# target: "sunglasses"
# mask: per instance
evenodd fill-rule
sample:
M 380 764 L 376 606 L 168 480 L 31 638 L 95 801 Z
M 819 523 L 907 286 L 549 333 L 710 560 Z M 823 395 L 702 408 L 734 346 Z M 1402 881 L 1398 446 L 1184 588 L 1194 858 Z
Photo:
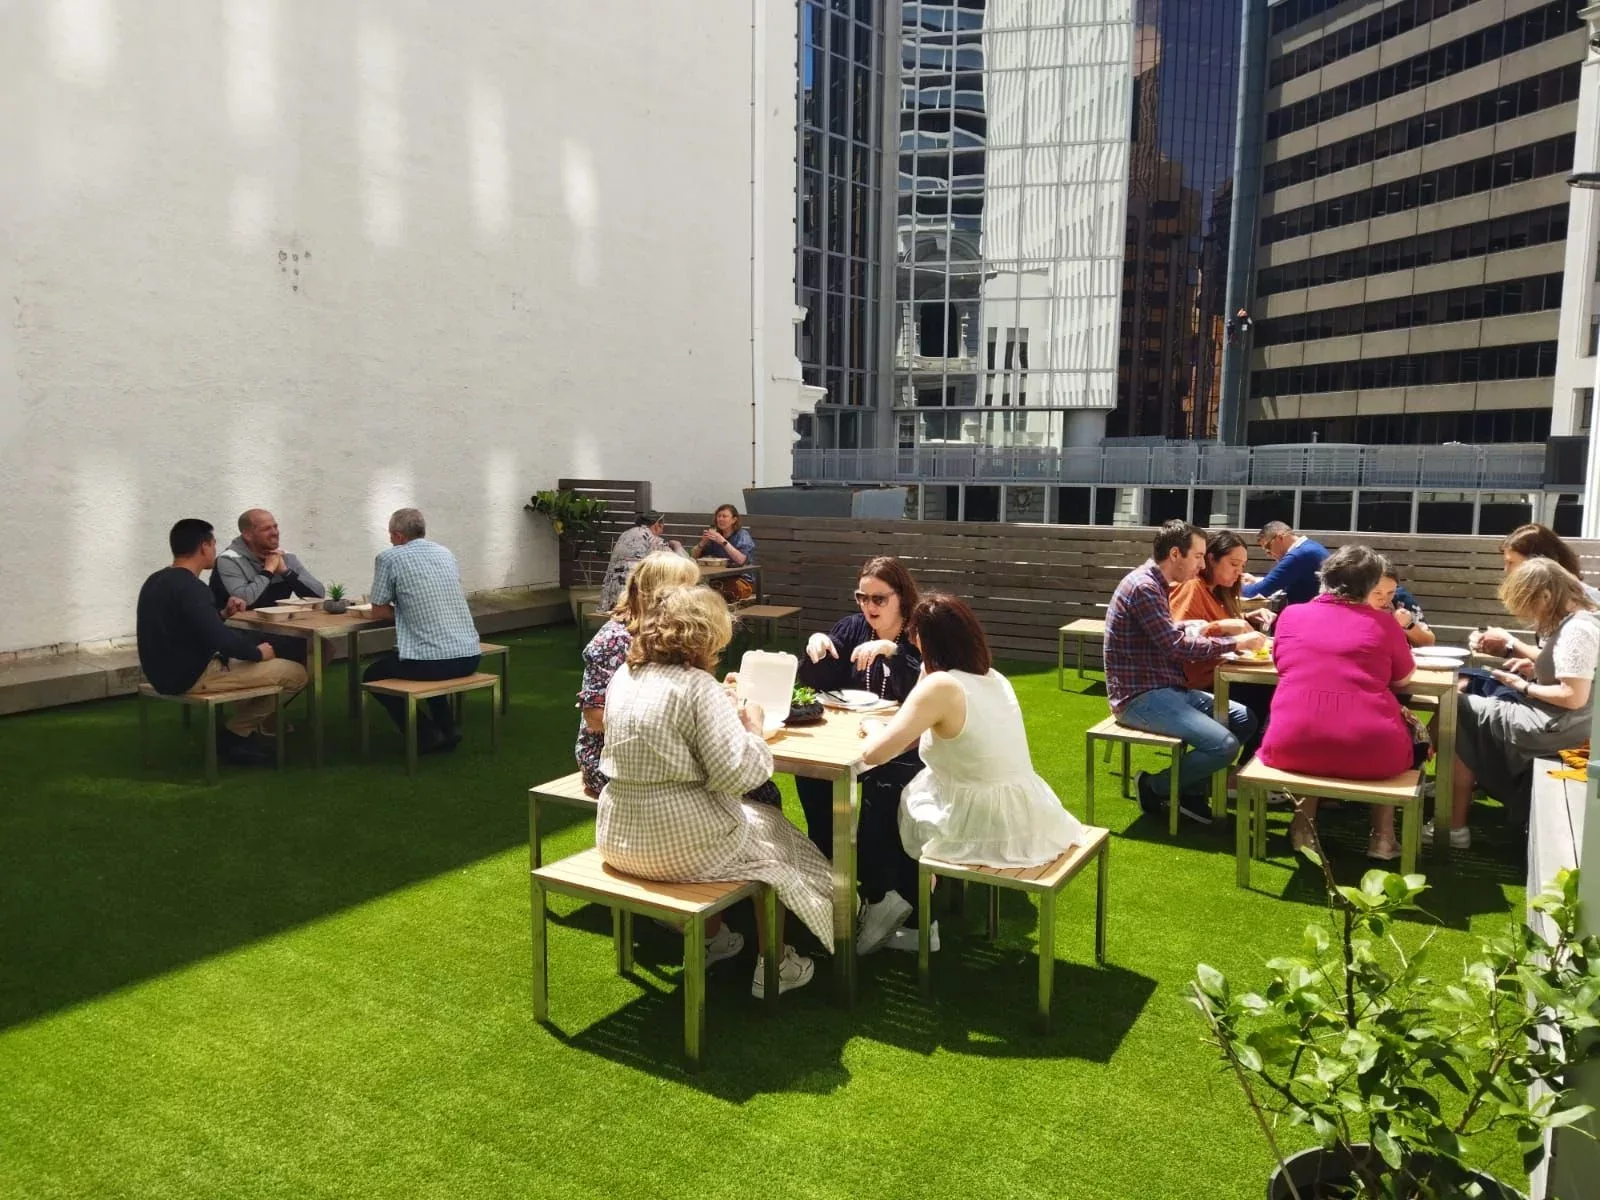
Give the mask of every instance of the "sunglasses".
M 859 605 L 869 605 L 873 607 L 884 607 L 896 596 L 894 592 L 871 594 L 857 590 L 854 594 L 854 600 Z

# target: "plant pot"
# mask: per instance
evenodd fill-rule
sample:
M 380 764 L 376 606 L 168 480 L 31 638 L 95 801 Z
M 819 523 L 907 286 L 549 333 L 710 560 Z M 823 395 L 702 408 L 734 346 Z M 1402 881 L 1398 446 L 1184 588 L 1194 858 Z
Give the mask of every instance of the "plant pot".
M 1318 1147 L 1296 1153 L 1285 1160 L 1284 1165 L 1273 1172 L 1267 1187 L 1267 1200 L 1293 1200 L 1294 1195 L 1289 1186 L 1291 1179 L 1302 1200 L 1326 1200 L 1322 1185 L 1348 1185 L 1352 1179 L 1354 1164 L 1377 1160 L 1377 1155 L 1369 1144 L 1359 1144 L 1353 1147 L 1354 1153 L 1342 1147 L 1328 1150 Z M 1483 1189 L 1482 1200 L 1527 1200 L 1525 1194 L 1482 1173 L 1473 1176 Z
M 325 611 L 332 614 L 341 614 L 346 612 L 349 606 L 349 602 L 342 599 L 337 600 L 329 599 L 324 601 L 322 606 Z

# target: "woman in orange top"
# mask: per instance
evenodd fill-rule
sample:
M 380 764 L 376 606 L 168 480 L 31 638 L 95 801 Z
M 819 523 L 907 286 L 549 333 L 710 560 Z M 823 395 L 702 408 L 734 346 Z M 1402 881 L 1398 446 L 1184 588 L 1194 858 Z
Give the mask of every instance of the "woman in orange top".
M 1240 536 L 1230 530 L 1218 530 L 1207 536 L 1206 565 L 1197 576 L 1173 588 L 1169 596 L 1172 615 L 1178 622 L 1199 621 L 1208 623 L 1208 633 L 1220 635 L 1254 632 L 1254 627 L 1243 615 L 1240 600 L 1243 574 L 1248 560 L 1248 546 Z M 1247 762 L 1264 732 L 1273 688 L 1264 685 L 1232 684 L 1229 689 L 1230 699 L 1239 701 L 1258 716 L 1256 733 L 1242 749 L 1238 762 Z M 1185 681 L 1190 690 L 1212 691 L 1217 660 L 1184 662 Z

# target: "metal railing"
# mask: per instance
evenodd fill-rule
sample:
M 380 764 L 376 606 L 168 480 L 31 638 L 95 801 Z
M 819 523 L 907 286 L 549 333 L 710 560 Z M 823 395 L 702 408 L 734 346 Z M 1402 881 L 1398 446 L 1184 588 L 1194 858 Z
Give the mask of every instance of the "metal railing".
M 1435 489 L 1534 491 L 1544 486 L 1545 447 L 1541 444 L 1414 446 L 1360 446 L 1334 445 L 1231 447 L 1207 442 L 1158 445 L 1056 448 L 961 445 L 879 450 L 795 449 L 795 482 L 851 484 L 876 483 L 1054 483 L 1068 486 Z

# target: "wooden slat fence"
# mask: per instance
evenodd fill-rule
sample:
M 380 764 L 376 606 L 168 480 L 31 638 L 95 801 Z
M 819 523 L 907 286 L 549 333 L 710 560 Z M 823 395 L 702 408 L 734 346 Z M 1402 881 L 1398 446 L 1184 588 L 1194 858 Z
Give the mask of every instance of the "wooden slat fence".
M 745 521 L 756 537 L 769 601 L 802 606 L 805 629 L 824 629 L 853 608 L 850 599 L 861 563 L 875 554 L 894 554 L 906 564 L 923 590 L 947 590 L 969 600 L 983 620 L 995 650 L 1008 658 L 1054 659 L 1058 626 L 1078 617 L 1100 617 L 1119 578 L 1149 557 L 1153 528 L 860 520 L 831 518 L 754 516 Z M 1497 537 L 1306 532 L 1329 548 L 1360 541 L 1389 556 L 1444 642 L 1458 643 L 1476 626 L 1507 621 L 1494 593 L 1504 573 Z M 1572 541 L 1591 582 L 1600 577 L 1600 542 Z M 1252 530 L 1250 571 L 1264 575 L 1272 564 L 1253 544 Z
M 584 498 L 604 500 L 608 507 L 601 530 L 593 542 L 579 549 L 566 538 L 561 539 L 560 558 L 560 586 L 565 588 L 599 586 L 613 544 L 618 536 L 633 525 L 635 514 L 651 506 L 651 484 L 647 481 L 559 479 L 556 486 L 558 490 L 571 491 Z

